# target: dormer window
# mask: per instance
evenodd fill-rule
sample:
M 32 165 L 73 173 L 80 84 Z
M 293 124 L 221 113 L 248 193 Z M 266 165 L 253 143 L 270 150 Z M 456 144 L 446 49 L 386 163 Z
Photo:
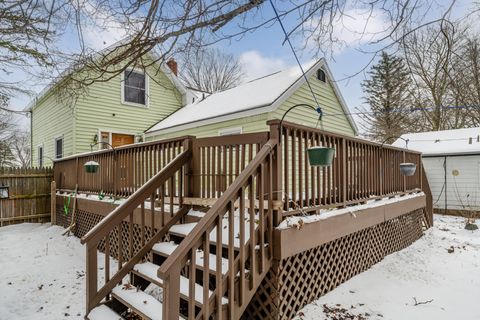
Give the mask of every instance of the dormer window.
M 147 81 L 145 73 L 135 70 L 125 70 L 123 77 L 123 102 L 135 104 L 140 105 L 147 105 Z
M 317 72 L 317 79 L 323 82 L 326 82 L 326 75 L 324 70 L 320 69 L 318 69 Z

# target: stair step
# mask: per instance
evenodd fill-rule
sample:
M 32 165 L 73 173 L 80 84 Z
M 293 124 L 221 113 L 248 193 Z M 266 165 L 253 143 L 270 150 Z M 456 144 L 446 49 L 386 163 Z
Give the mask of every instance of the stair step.
M 100 305 L 91 310 L 87 317 L 88 320 L 123 320 L 124 318 L 122 317 L 114 311 L 107 306 L 103 304 Z
M 174 250 L 179 246 L 173 242 L 159 242 L 153 246 L 152 251 L 156 254 L 166 257 L 172 254 Z M 196 264 L 198 268 L 203 270 L 204 260 L 204 252 L 200 250 L 197 250 L 196 257 Z M 216 255 L 209 253 L 209 267 L 211 273 L 216 273 Z M 228 271 L 228 259 L 222 257 L 222 274 L 226 274 Z
M 144 262 L 146 263 L 141 263 L 134 266 L 134 273 L 153 283 L 158 286 L 163 287 L 163 280 L 157 276 L 157 271 L 159 266 L 150 262 Z M 189 279 L 181 275 L 180 280 L 180 293 L 185 300 L 189 300 Z M 203 302 L 203 286 L 195 283 L 195 300 L 196 304 L 200 306 Z M 223 304 L 227 304 L 229 299 L 223 298 Z M 211 296 L 213 292 L 209 289 L 209 296 Z
M 158 320 L 162 320 L 162 303 L 160 302 L 150 295 L 134 287 L 132 287 L 125 289 L 123 285 L 119 285 L 112 290 L 112 297 L 116 299 L 139 315 L 145 319 Z
M 192 223 L 178 224 L 171 227 L 169 231 L 170 234 L 181 237 L 186 237 L 194 228 L 198 224 L 195 222 Z M 222 245 L 227 248 L 229 244 L 229 234 L 228 217 L 224 217 L 222 225 L 223 225 L 222 232 Z M 239 234 L 240 230 L 240 225 L 237 217 L 235 217 L 234 230 L 234 247 L 239 250 L 240 244 Z M 247 243 L 250 237 L 250 232 L 249 223 L 245 223 L 245 244 Z M 214 228 L 210 234 L 210 240 L 212 244 L 216 244 L 216 236 L 217 228 Z M 255 222 L 255 229 L 258 229 L 258 223 Z

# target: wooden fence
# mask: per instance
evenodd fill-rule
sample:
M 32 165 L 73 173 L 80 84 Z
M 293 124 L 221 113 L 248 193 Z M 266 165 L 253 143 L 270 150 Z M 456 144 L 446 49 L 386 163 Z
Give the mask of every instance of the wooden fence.
M 0 188 L 4 189 L 5 196 L 8 188 L 8 198 L 0 198 L 0 226 L 25 222 L 48 222 L 50 219 L 50 187 L 53 176 L 53 170 L 50 168 L 0 168 Z

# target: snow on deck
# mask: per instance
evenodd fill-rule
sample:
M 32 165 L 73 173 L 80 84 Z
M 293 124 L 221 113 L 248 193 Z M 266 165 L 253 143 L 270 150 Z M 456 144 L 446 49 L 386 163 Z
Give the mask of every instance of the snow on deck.
M 336 216 L 349 213 L 356 217 L 357 212 L 363 210 L 381 206 L 398 202 L 418 197 L 426 195 L 422 192 L 401 196 L 400 195 L 390 198 L 385 198 L 378 200 L 368 200 L 367 203 L 363 204 L 356 205 L 344 208 L 322 209 L 319 214 L 308 215 L 302 216 L 295 216 L 289 217 L 284 220 L 278 225 L 277 229 L 286 229 L 294 227 L 298 227 L 299 225 L 304 224 L 311 223 L 323 220 Z
M 392 254 L 367 271 L 354 277 L 326 295 L 305 307 L 296 314 L 295 320 L 340 319 L 388 319 L 395 320 L 456 319 L 469 320 L 480 319 L 480 309 L 477 304 L 480 293 L 480 231 L 468 231 L 464 229 L 464 219 L 457 217 L 434 216 L 434 227 L 425 232 L 424 236 L 406 249 Z M 415 300 L 421 304 L 415 305 Z M 347 314 L 354 316 L 347 318 Z

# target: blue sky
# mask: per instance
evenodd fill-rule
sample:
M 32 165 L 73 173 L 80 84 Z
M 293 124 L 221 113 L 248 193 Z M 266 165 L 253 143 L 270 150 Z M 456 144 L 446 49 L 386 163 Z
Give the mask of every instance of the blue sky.
M 388 29 L 388 19 L 378 12 L 366 20 L 367 11 L 353 10 L 349 11 L 342 21 L 336 21 L 334 36 L 341 40 L 342 45 L 337 45 L 326 58 L 343 95 L 351 111 L 361 106 L 363 93 L 360 85 L 367 75 L 362 69 L 369 64 L 373 56 L 362 52 L 378 48 L 379 46 L 372 47 L 369 42 L 379 37 L 382 32 Z M 259 29 L 240 38 L 218 43 L 218 47 L 239 57 L 245 68 L 247 79 L 259 77 L 295 65 L 294 57 L 290 49 L 286 44 L 282 47 L 283 35 L 280 25 L 276 24 L 267 28 Z M 122 38 L 123 32 L 121 25 L 112 24 L 110 30 L 102 31 L 87 25 L 84 29 L 84 38 L 87 44 L 93 48 L 100 49 L 105 46 L 104 42 L 111 43 Z M 78 47 L 75 35 L 68 31 L 63 38 L 61 44 L 62 49 L 72 51 Z M 302 62 L 318 58 L 311 50 L 313 44 L 308 44 L 309 50 L 296 50 Z M 471 1 L 459 0 L 454 8 L 454 15 L 462 15 L 470 5 Z M 28 104 L 30 97 L 23 96 L 12 99 L 12 106 L 20 110 Z M 443 9 L 444 4 L 441 0 L 437 5 L 431 9 L 426 19 L 432 19 Z M 273 17 L 273 12 L 269 4 L 265 3 L 262 13 L 263 18 Z M 295 24 L 295 15 L 283 20 L 288 30 Z M 25 118 L 18 118 L 22 126 L 28 126 L 29 121 Z M 32 88 L 37 92 L 41 90 L 45 83 L 41 83 Z M 225 31 L 227 32 L 235 29 L 235 25 L 229 25 Z M 297 38 L 295 45 L 299 47 L 300 42 L 306 40 Z M 358 30 L 365 30 L 367 35 L 361 36 Z M 97 19 L 102 20 L 100 13 Z

